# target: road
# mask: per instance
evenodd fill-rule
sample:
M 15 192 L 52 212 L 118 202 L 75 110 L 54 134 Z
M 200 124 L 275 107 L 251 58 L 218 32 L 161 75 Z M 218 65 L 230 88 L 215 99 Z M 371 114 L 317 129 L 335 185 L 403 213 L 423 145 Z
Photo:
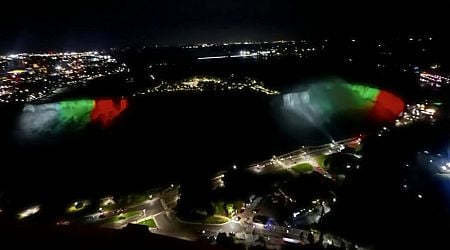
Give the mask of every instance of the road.
M 140 215 L 115 222 L 107 224 L 104 226 L 115 228 L 123 228 L 129 223 L 134 223 L 149 218 L 153 218 L 157 225 L 157 229 L 148 229 L 154 233 L 191 241 L 197 240 L 201 237 L 214 236 L 221 232 L 238 234 L 244 243 L 249 245 L 253 244 L 259 237 L 264 237 L 267 245 L 272 248 L 279 249 L 282 243 L 284 238 L 292 239 L 304 242 L 307 236 L 311 232 L 303 230 L 290 228 L 282 226 L 272 226 L 266 229 L 262 224 L 253 223 L 253 211 L 262 199 L 261 197 L 256 197 L 240 216 L 240 221 L 230 220 L 229 222 L 219 225 L 212 225 L 197 223 L 192 223 L 180 221 L 176 216 L 174 209 L 179 198 L 179 187 L 172 187 L 164 190 L 153 195 L 154 198 L 137 205 L 131 207 L 127 207 L 124 212 L 141 211 Z M 331 176 L 317 162 L 314 158 L 321 155 L 327 155 L 341 151 L 344 145 L 356 145 L 360 143 L 361 138 L 352 138 L 325 145 L 314 147 L 307 147 L 279 156 L 275 156 L 270 160 L 251 165 L 248 170 L 258 174 L 263 174 L 275 171 L 286 170 L 296 174 L 291 168 L 296 165 L 303 163 L 308 163 L 312 165 L 314 170 L 329 178 Z M 323 238 L 330 244 L 339 247 L 344 240 L 326 234 Z M 319 240 L 320 234 L 315 232 L 314 236 L 316 241 Z M 113 215 L 109 212 L 105 212 L 106 217 Z M 96 218 L 97 213 L 90 218 Z
M 315 160 L 315 157 L 341 152 L 345 144 L 346 145 L 358 145 L 361 141 L 360 137 L 355 137 L 353 138 L 347 139 L 319 146 L 310 147 L 306 147 L 293 151 L 289 153 L 278 156 L 273 156 L 272 159 L 257 163 L 250 166 L 248 170 L 256 174 L 266 174 L 275 172 L 281 170 L 286 170 L 292 174 L 297 176 L 297 173 L 291 169 L 293 167 L 299 164 L 308 163 L 312 165 L 315 171 L 323 175 L 328 178 L 331 178 L 327 171 Z
M 201 237 L 214 236 L 221 232 L 240 234 L 243 238 L 242 242 L 251 245 L 262 236 L 265 240 L 267 245 L 272 248 L 279 249 L 283 242 L 283 238 L 287 238 L 304 241 L 310 232 L 303 230 L 290 228 L 282 226 L 274 226 L 269 228 L 265 228 L 260 224 L 252 223 L 253 211 L 262 199 L 261 197 L 257 197 L 253 201 L 245 210 L 241 215 L 241 220 L 237 221 L 231 220 L 230 222 L 219 225 L 198 224 L 185 222 L 180 221 L 176 216 L 174 210 L 178 196 L 178 190 L 175 190 L 171 193 L 158 197 L 140 204 L 126 209 L 125 212 L 137 211 L 141 211 L 145 209 L 146 212 L 138 216 L 105 225 L 105 226 L 119 229 L 124 227 L 129 223 L 135 223 L 146 218 L 153 218 L 157 225 L 157 229 L 149 229 L 150 232 L 163 235 L 191 241 L 197 240 Z M 325 240 L 332 240 L 334 246 L 340 246 L 341 239 L 336 239 L 329 235 L 325 235 Z M 314 236 L 317 242 L 320 236 L 317 232 Z M 303 237 L 300 236 L 303 232 Z

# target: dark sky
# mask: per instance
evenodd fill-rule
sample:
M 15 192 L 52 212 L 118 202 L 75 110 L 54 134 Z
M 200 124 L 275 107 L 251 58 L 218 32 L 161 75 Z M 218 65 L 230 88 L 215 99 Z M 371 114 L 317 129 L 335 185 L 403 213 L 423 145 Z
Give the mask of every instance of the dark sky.
M 383 34 L 425 31 L 441 32 L 448 36 L 450 19 L 449 13 L 449 1 L 445 0 L 412 1 L 376 0 L 250 0 L 165 0 L 161 1 L 147 0 L 104 0 L 52 1 L 48 0 L 34 1 L 15 1 L 2 2 L 2 31 L 0 35 L 0 51 L 7 51 L 65 49 L 76 49 L 115 46 L 130 44 L 156 43 L 171 44 L 198 42 L 293 39 L 307 38 L 314 36 L 344 36 L 350 34 Z

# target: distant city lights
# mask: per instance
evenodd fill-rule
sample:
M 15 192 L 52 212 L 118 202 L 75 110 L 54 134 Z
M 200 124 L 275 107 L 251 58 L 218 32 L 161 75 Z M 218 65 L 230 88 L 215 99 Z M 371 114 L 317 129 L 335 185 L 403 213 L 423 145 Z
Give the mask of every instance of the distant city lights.
M 442 74 L 425 72 L 426 71 L 419 73 L 420 79 L 419 77 L 420 85 L 423 87 L 431 87 L 440 88 L 445 86 L 448 87 L 450 86 L 450 76 Z
M 23 102 L 29 102 L 34 101 L 57 94 L 67 88 L 74 87 L 92 80 L 110 75 L 122 73 L 128 70 L 125 64 L 121 64 L 109 55 L 102 54 L 96 51 L 89 51 L 77 53 L 71 52 L 62 53 L 30 54 L 24 53 L 5 56 L 0 56 L 0 103 Z
M 216 91 L 242 91 L 249 90 L 255 92 L 261 93 L 267 95 L 276 95 L 280 92 L 266 88 L 263 83 L 247 77 L 240 79 L 231 76 L 228 78 L 222 78 L 207 76 L 200 77 L 196 76 L 196 77 L 189 78 L 175 83 L 170 83 L 162 81 L 161 84 L 155 87 L 149 88 L 143 91 L 133 94 L 133 96 L 141 95 L 145 95 L 155 93 L 182 92 L 193 92 Z

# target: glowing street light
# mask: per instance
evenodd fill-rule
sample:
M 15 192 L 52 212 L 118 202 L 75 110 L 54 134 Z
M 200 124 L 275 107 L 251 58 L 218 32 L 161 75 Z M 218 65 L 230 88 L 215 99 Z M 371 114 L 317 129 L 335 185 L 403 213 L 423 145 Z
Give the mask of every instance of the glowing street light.
M 18 214 L 20 220 L 21 219 L 28 217 L 37 213 L 40 211 L 40 206 L 38 205 L 27 209 L 23 211 Z

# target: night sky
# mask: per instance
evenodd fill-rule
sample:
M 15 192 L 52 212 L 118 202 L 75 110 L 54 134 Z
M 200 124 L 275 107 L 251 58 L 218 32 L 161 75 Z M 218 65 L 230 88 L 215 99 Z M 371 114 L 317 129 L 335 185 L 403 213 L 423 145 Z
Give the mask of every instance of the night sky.
M 343 37 L 349 35 L 378 35 L 425 31 L 448 36 L 450 19 L 448 12 L 450 8 L 448 1 L 437 0 L 419 1 L 407 1 L 369 0 L 365 1 L 347 0 L 334 0 L 330 1 L 318 0 L 182 0 L 147 1 L 141 0 L 108 1 L 104 0 L 55 1 L 44 0 L 40 1 L 8 1 L 2 4 L 2 31 L 0 35 L 0 52 L 17 52 L 27 50 L 66 50 L 97 48 L 116 46 L 150 44 L 183 44 L 197 42 L 226 42 L 231 41 L 297 39 L 316 37 Z

